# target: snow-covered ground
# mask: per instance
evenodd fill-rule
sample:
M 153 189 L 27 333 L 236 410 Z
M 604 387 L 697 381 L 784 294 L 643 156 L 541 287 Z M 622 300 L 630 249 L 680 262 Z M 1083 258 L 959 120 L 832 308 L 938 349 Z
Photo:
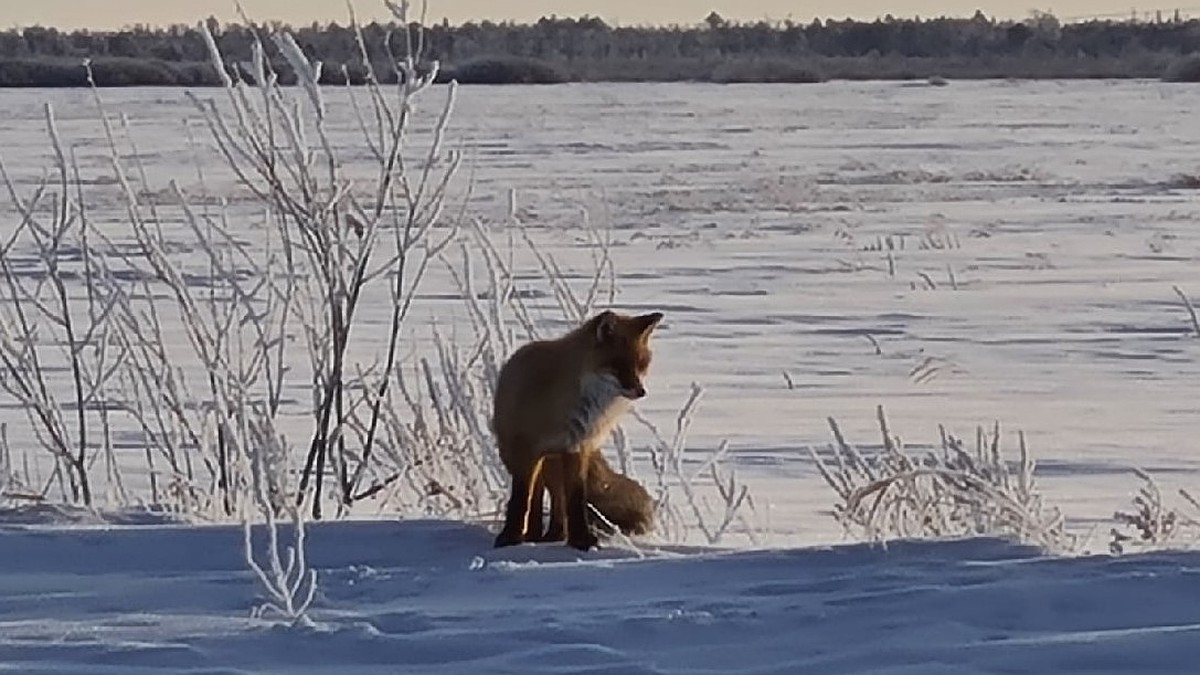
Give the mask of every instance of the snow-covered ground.
M 812 86 L 586 85 L 462 88 L 449 135 L 467 151 L 473 214 L 500 223 L 513 187 L 521 218 L 556 256 L 583 259 L 581 209 L 612 230 L 621 308 L 665 311 L 643 413 L 667 429 L 693 381 L 707 388 L 689 437 L 701 449 L 728 439 L 740 478 L 753 490 L 768 551 L 671 551 L 641 560 L 620 549 L 577 557 L 555 547 L 495 553 L 479 527 L 423 523 L 331 523 L 313 529 L 311 555 L 321 574 L 320 635 L 256 629 L 246 617 L 254 585 L 240 558 L 239 532 L 218 527 L 124 525 L 83 531 L 38 527 L 1 533 L 0 667 L 20 672 L 134 672 L 137 667 L 219 672 L 720 672 L 1188 672 L 1200 654 L 1194 554 L 1028 561 L 1029 553 L 990 541 L 815 549 L 842 540 L 828 510 L 834 500 L 805 449 L 830 442 L 826 416 L 836 417 L 851 442 L 878 443 L 874 406 L 885 405 L 894 431 L 911 445 L 935 442 L 939 423 L 970 439 L 978 423 L 1026 431 L 1047 501 L 1063 509 L 1074 532 L 1094 534 L 1086 549 L 1103 552 L 1113 511 L 1127 506 L 1141 466 L 1170 490 L 1200 487 L 1195 441 L 1200 346 L 1173 285 L 1200 296 L 1200 191 L 1179 177 L 1200 175 L 1200 89 L 1154 82 L 956 82 L 946 88 L 887 83 L 831 83 Z M 41 105 L 49 100 L 83 167 L 93 217 L 121 235 L 122 214 L 89 92 L 7 91 L 0 152 L 9 174 L 26 189 L 50 162 Z M 111 112 L 124 112 L 159 190 L 173 177 L 194 194 L 199 188 L 182 120 L 194 113 L 179 90 L 104 91 Z M 433 271 L 412 323 L 462 318 L 444 273 Z M 0 412 L 15 451 L 36 447 L 23 414 L 3 399 Z M 331 127 L 355 159 L 356 124 L 344 104 Z M 237 199 L 228 176 L 214 169 L 204 176 L 208 192 Z M 368 303 L 366 326 L 385 330 L 387 306 Z M 131 445 L 127 482 L 136 487 L 143 452 Z
M 707 551 L 696 549 L 646 550 L 643 557 L 616 548 L 579 557 L 559 546 L 492 550 L 490 533 L 480 527 L 435 521 L 323 523 L 310 529 L 311 561 L 321 572 L 314 629 L 284 629 L 250 620 L 244 610 L 256 587 L 240 556 L 240 528 L 163 525 L 90 529 L 0 528 L 0 671 L 30 675 L 124 675 L 136 673 L 543 673 L 830 673 L 864 674 L 1103 673 L 1193 673 L 1200 654 L 1200 553 L 1160 553 L 1121 558 L 1050 559 L 996 540 L 892 543 L 886 550 L 860 545 L 785 550 Z

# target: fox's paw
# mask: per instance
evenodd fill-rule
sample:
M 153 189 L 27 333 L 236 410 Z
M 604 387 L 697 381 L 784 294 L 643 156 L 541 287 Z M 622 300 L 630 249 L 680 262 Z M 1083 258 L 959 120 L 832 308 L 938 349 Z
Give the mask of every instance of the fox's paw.
M 586 551 L 595 548 L 599 548 L 599 541 L 596 535 L 590 531 L 586 531 L 582 534 L 577 536 L 572 536 L 568 537 L 567 544 L 574 548 L 582 551 Z
M 517 545 L 524 543 L 524 540 L 521 534 L 505 529 L 498 534 L 494 542 L 494 547 L 498 548 Z
M 552 523 L 541 536 L 537 537 L 534 541 L 543 542 L 563 542 L 566 538 L 566 534 L 562 526 Z

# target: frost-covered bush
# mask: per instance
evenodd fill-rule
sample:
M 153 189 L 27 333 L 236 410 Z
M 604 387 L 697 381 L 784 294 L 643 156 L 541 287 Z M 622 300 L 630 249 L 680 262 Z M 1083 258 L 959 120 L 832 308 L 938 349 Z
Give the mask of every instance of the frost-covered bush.
M 271 427 L 257 427 L 251 431 L 256 444 L 241 458 L 250 477 L 252 498 L 245 506 L 247 512 L 243 514 L 243 551 L 247 565 L 257 578 L 265 598 L 251 613 L 258 618 L 276 618 L 292 625 L 311 627 L 314 623 L 308 612 L 317 592 L 317 571 L 309 567 L 306 552 L 306 528 L 305 505 L 279 499 L 276 484 L 280 474 L 272 469 L 272 458 L 284 457 L 289 453 L 279 445 L 287 441 Z M 265 547 L 254 547 L 254 522 L 260 522 L 265 535 Z M 281 529 L 290 530 L 290 543 L 281 542 Z M 277 514 L 287 516 L 282 529 Z
M 824 455 L 812 450 L 812 457 L 825 480 L 840 498 L 833 514 L 846 529 L 871 540 L 985 535 L 1010 537 L 1057 554 L 1075 549 L 1075 538 L 1065 531 L 1063 514 L 1044 505 L 1033 476 L 1035 463 L 1028 451 L 1023 433 L 1018 435 L 1018 458 L 1012 463 L 1003 454 L 998 423 L 990 433 L 979 427 L 972 450 L 940 426 L 940 448 L 915 452 L 906 450 L 898 437 L 892 435 L 882 405 L 876 410 L 882 442 L 878 448 L 866 451 L 847 442 L 834 418 L 828 420 L 835 442 Z
M 21 472 L 14 462 L 11 448 L 8 442 L 8 425 L 0 422 L 0 506 L 27 500 L 37 501 L 37 497 L 32 489 L 27 486 L 30 482 L 27 474 L 23 477 Z
M 1118 526 L 1111 528 L 1109 548 L 1112 553 L 1119 554 L 1137 550 L 1149 550 L 1193 546 L 1200 538 L 1200 502 L 1187 491 L 1182 489 L 1178 493 L 1192 512 L 1181 511 L 1167 504 L 1157 483 L 1149 473 L 1135 468 L 1134 472 L 1143 484 L 1132 499 L 1133 510 L 1115 512 L 1113 517 Z
M 270 37 L 300 83 L 296 88 L 283 88 L 258 41 L 250 63 L 226 64 L 207 28 L 200 26 L 221 88 L 202 95 L 189 93 L 199 119 L 200 138 L 191 138 L 198 183 L 194 193 L 175 182 L 161 184 L 143 162 L 136 133 L 124 115 L 111 113 L 97 89 L 92 91 L 110 168 L 100 181 L 80 167 L 72 140 L 61 138 L 52 107 L 44 114 L 55 168 L 29 192 L 2 174 L 20 222 L 0 243 L 0 390 L 18 402 L 54 469 L 37 494 L 87 506 L 136 500 L 201 517 L 235 519 L 254 495 L 247 457 L 256 450 L 254 428 L 273 428 L 286 436 L 281 456 L 264 458 L 272 509 L 283 514 L 286 501 L 309 504 L 315 518 L 330 508 L 344 514 L 366 490 L 385 398 L 399 362 L 402 329 L 427 269 L 457 236 L 457 220 L 442 210 L 461 155 L 443 143 L 456 87 L 443 87 L 441 105 L 423 116 L 433 128 L 416 141 L 412 131 L 423 95 L 431 90 L 437 69 L 419 71 L 414 53 L 391 64 L 403 83 L 387 88 L 375 81 L 351 94 L 361 136 L 355 144 L 334 144 L 329 134 L 327 91 L 318 86 L 322 64 L 311 62 L 287 32 Z M 150 494 L 128 495 L 113 450 L 117 436 L 142 443 Z M 389 332 L 379 348 L 354 339 L 364 335 L 362 300 L 387 298 Z M 390 3 L 402 27 L 396 41 L 419 46 L 418 27 L 402 19 L 407 3 Z M 99 223 L 95 202 L 114 203 L 124 212 L 120 227 Z M 210 174 L 235 182 L 233 193 L 208 193 Z M 103 72 L 87 63 L 79 69 L 93 83 Z M 295 423 L 307 411 L 309 424 Z

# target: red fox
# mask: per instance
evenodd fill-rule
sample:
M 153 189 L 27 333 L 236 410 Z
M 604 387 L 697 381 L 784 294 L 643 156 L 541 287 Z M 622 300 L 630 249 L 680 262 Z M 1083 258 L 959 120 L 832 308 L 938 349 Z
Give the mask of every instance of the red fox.
M 502 461 L 512 478 L 512 488 L 506 511 L 505 524 L 494 543 L 498 547 L 531 541 L 560 540 L 565 536 L 567 544 L 582 551 L 594 547 L 598 540 L 588 527 L 587 506 L 591 486 L 601 486 L 596 495 L 627 510 L 623 518 L 635 530 L 646 524 L 640 514 L 649 512 L 648 499 L 627 491 L 628 484 L 611 480 L 614 473 L 604 462 L 599 449 L 630 402 L 646 395 L 643 379 L 652 361 L 648 338 L 664 316 L 658 312 L 629 317 L 606 309 L 558 339 L 534 341 L 517 349 L 501 368 L 496 387 L 492 423 Z M 541 522 L 543 485 L 551 494 L 551 521 L 549 531 L 544 533 Z M 588 479 L 592 468 L 597 468 L 599 482 Z

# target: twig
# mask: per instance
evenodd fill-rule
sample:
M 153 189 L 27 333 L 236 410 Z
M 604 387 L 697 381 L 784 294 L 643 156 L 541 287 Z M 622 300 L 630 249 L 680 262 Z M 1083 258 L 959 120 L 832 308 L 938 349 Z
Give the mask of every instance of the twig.
M 1200 338 L 1200 320 L 1197 315 L 1196 309 L 1190 299 L 1178 285 L 1173 285 L 1172 288 L 1180 298 L 1188 311 L 1190 317 L 1194 335 Z

